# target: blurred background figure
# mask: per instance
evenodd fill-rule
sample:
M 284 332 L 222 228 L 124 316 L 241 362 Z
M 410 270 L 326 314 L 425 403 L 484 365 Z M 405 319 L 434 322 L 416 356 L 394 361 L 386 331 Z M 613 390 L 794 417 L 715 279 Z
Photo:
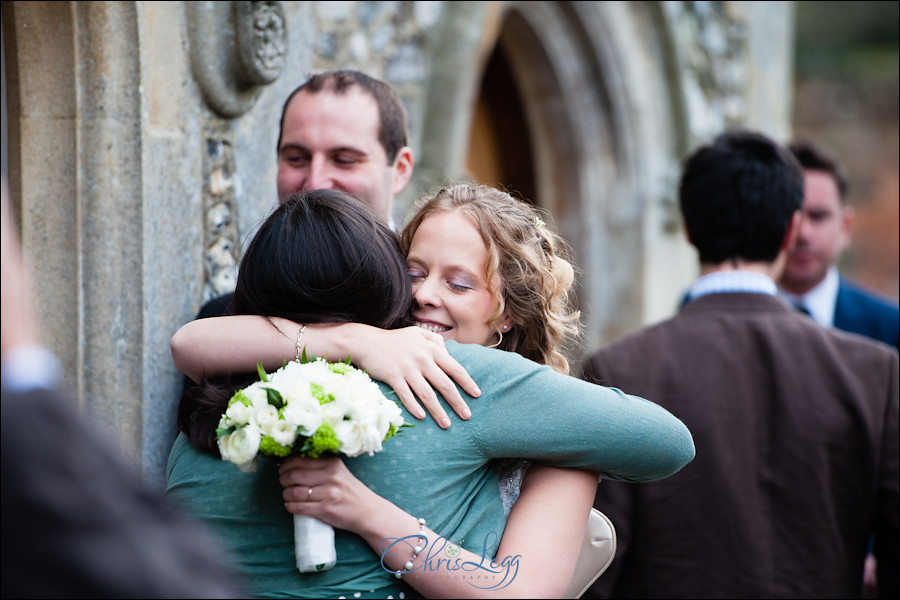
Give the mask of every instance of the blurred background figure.
M 847 176 L 841 164 L 821 146 L 808 141 L 796 141 L 789 147 L 802 166 L 804 173 L 804 191 L 803 214 L 797 237 L 779 282 L 781 294 L 787 301 L 825 327 L 832 327 L 866 336 L 900 349 L 900 311 L 896 302 L 851 281 L 839 273 L 837 265 L 851 242 L 855 212 L 849 201 L 849 185 Z M 865 594 L 867 598 L 878 598 L 876 559 L 869 548 L 864 575 Z
M 863 595 L 863 569 L 872 531 L 882 597 L 897 597 L 900 527 L 898 424 L 898 354 L 894 349 L 865 337 L 823 327 L 791 310 L 777 295 L 776 283 L 802 219 L 803 171 L 788 149 L 760 134 L 732 130 L 697 150 L 686 162 L 678 193 L 687 236 L 699 254 L 700 276 L 690 288 L 687 303 L 675 317 L 619 339 L 591 354 L 584 367 L 584 378 L 656 401 L 684 421 L 694 436 L 698 456 L 682 470 L 667 479 L 638 486 L 609 481 L 599 485 L 594 504 L 614 522 L 618 540 L 617 557 L 584 597 L 661 598 L 855 598 Z
M 779 285 L 786 300 L 824 326 L 862 334 L 900 349 L 900 310 L 897 303 L 856 284 L 839 274 L 837 263 L 849 245 L 855 216 L 853 207 L 848 204 L 848 181 L 842 168 L 832 156 L 819 146 L 807 141 L 798 141 L 789 147 L 801 165 L 804 173 L 804 197 L 801 220 L 796 240 L 789 254 Z
M 227 557 L 200 526 L 179 513 L 146 488 L 99 429 L 84 420 L 72 396 L 57 388 L 60 368 L 56 356 L 40 345 L 38 324 L 33 316 L 28 270 L 10 220 L 6 178 L 2 179 L 2 396 L 2 485 L 2 577 L 2 598 L 233 598 L 241 591 L 226 564 Z
M 848 248 L 842 253 L 838 266 L 842 276 L 896 302 L 900 299 L 900 279 L 898 247 L 900 243 L 900 203 L 898 199 L 898 173 L 900 122 L 898 109 L 900 77 L 900 2 L 809 1 L 792 3 L 796 16 L 793 72 L 791 134 L 784 139 L 815 141 L 816 145 L 829 151 L 837 159 L 847 178 L 849 191 L 848 201 L 854 208 L 853 235 Z

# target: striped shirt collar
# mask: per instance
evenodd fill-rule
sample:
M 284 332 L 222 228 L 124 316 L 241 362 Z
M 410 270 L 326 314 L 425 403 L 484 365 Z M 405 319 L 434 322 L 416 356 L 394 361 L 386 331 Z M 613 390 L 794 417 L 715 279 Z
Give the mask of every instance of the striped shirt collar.
M 691 287 L 688 294 L 689 301 L 705 295 L 719 293 L 756 293 L 775 296 L 778 291 L 775 282 L 769 277 L 760 273 L 737 270 L 731 271 L 720 271 L 707 274 L 697 279 Z

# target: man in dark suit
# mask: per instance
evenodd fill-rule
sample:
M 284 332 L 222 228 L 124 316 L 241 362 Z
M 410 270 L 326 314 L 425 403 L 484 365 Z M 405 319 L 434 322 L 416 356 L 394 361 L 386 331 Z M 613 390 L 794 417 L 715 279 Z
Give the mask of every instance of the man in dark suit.
M 856 333 L 884 342 L 900 350 L 900 308 L 897 303 L 855 284 L 839 274 L 836 263 L 849 244 L 855 213 L 848 200 L 849 188 L 847 178 L 840 164 L 823 149 L 810 142 L 798 141 L 788 146 L 804 170 L 804 192 L 803 215 L 798 234 L 779 282 L 780 292 L 783 298 L 822 325 Z M 874 557 L 870 556 L 866 566 L 867 597 L 875 597 L 877 583 L 874 573 Z
M 0 579 L 0 598 L 232 598 L 241 593 L 235 576 L 227 566 L 225 552 L 198 523 L 180 513 L 144 486 L 139 477 L 124 461 L 116 448 L 117 432 L 99 432 L 78 410 L 76 400 L 57 387 L 58 359 L 38 342 L 38 327 L 31 311 L 27 276 L 17 239 L 9 223 L 6 181 L 2 181 L 2 323 L 0 347 L 2 358 L 2 428 L 0 460 L 2 507 L 2 575 Z
M 872 530 L 883 597 L 897 597 L 900 530 L 898 423 L 898 354 L 886 346 L 857 335 L 826 329 L 793 310 L 778 297 L 775 283 L 799 222 L 804 175 L 790 151 L 758 133 L 737 131 L 725 133 L 692 154 L 686 162 L 678 192 L 688 238 L 698 250 L 702 274 L 689 290 L 689 300 L 677 316 L 611 343 L 590 356 L 582 371 L 586 379 L 649 398 L 682 419 L 696 438 L 696 460 L 675 475 L 659 482 L 637 485 L 606 481 L 598 487 L 595 506 L 610 517 L 618 533 L 616 560 L 584 597 L 696 598 L 861 597 L 863 565 Z
M 789 147 L 804 169 L 804 189 L 803 214 L 796 241 L 788 256 L 787 262 L 779 283 L 783 296 L 791 303 L 806 310 L 819 324 L 864 335 L 900 349 L 900 308 L 897 303 L 856 285 L 839 274 L 836 263 L 849 244 L 854 217 L 853 207 L 849 205 L 847 180 L 840 165 L 822 149 L 809 142 L 796 142 Z

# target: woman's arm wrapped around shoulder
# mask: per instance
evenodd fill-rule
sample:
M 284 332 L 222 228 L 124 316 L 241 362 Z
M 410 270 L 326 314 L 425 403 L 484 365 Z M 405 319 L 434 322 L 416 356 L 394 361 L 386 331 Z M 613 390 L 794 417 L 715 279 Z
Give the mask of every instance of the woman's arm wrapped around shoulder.
M 255 372 L 258 360 L 267 371 L 273 371 L 295 358 L 301 347 L 308 354 L 336 360 L 351 359 L 353 363 L 391 386 L 408 410 L 418 419 L 426 418 L 420 402 L 442 428 L 450 427 L 450 420 L 436 393 L 464 420 L 470 414 L 467 404 L 454 382 L 468 395 L 477 396 L 480 392 L 477 385 L 464 369 L 449 355 L 440 336 L 417 327 L 387 330 L 356 323 L 302 325 L 283 318 L 238 315 L 199 319 L 186 323 L 170 339 L 170 348 L 175 366 L 193 380 L 233 373 Z
M 481 347 L 448 343 L 448 349 L 480 384 L 483 397 L 471 403 L 473 417 L 463 424 L 472 434 L 487 457 L 512 457 L 530 458 L 556 466 L 575 467 L 600 472 L 602 478 L 631 482 L 643 482 L 661 479 L 676 473 L 694 458 L 695 450 L 692 435 L 684 423 L 669 411 L 647 399 L 627 394 L 619 389 L 601 386 L 559 373 L 514 354 Z

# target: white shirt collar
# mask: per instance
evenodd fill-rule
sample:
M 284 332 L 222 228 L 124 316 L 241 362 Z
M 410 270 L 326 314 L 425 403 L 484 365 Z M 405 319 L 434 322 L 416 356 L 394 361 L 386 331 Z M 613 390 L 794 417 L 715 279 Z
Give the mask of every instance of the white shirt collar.
M 829 328 L 833 327 L 834 321 L 834 315 L 839 286 L 839 274 L 836 266 L 831 266 L 827 272 L 825 277 L 820 283 L 805 294 L 799 296 L 782 289 L 779 290 L 779 295 L 793 305 L 802 304 L 809 312 L 811 317 L 822 326 Z
M 733 271 L 718 271 L 702 276 L 696 280 L 689 290 L 689 299 L 694 299 L 701 296 L 716 293 L 757 293 L 776 296 L 777 288 L 775 282 L 769 277 L 760 273 L 737 270 Z

